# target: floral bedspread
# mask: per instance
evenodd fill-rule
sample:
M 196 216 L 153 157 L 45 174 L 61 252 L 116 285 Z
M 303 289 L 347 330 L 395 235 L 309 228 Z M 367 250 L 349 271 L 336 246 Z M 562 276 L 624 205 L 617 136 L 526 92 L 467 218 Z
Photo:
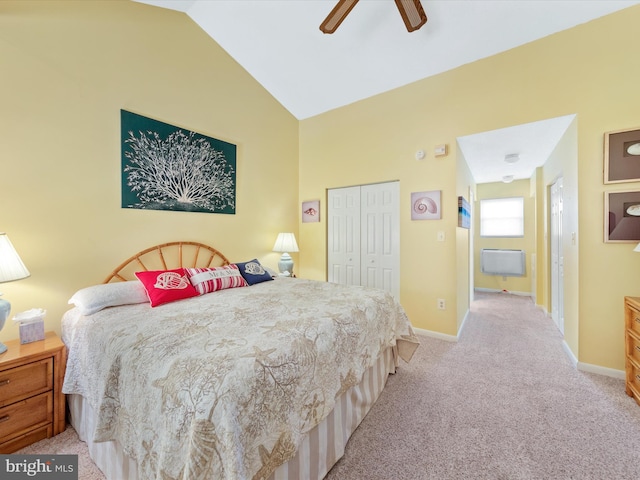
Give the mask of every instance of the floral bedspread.
M 147 304 L 111 307 L 89 316 L 81 316 L 74 308 L 63 316 L 63 339 L 69 350 L 63 393 L 84 395 L 99 415 L 95 441 L 118 440 L 128 455 L 136 459 L 142 479 L 265 479 L 279 466 L 294 456 L 301 437 L 329 414 L 337 397 L 358 382 L 383 349 L 395 345 L 404 361 L 409 361 L 418 343 L 403 309 L 390 295 L 380 290 L 299 279 L 279 279 L 247 287 L 224 290 L 152 308 Z

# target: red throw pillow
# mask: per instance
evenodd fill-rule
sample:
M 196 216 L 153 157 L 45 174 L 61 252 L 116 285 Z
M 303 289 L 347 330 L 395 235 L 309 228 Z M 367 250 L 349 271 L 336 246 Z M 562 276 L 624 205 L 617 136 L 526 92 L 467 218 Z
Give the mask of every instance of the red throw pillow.
M 230 265 L 210 268 L 187 268 L 186 271 L 192 284 L 200 295 L 228 288 L 244 287 L 249 286 L 235 263 Z
M 141 281 L 144 286 L 150 301 L 152 307 L 181 299 L 198 296 L 198 293 L 189 280 L 188 276 L 184 268 L 179 269 L 135 272 L 136 277 Z

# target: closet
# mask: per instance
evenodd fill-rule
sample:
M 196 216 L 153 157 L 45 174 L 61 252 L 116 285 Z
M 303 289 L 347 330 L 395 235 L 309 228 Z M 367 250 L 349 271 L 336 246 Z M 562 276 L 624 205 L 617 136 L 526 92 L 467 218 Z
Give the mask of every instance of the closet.
M 328 234 L 327 244 L 328 252 L 328 281 L 341 284 L 369 286 L 386 290 L 399 300 L 400 281 L 399 268 L 400 237 L 399 232 L 399 181 L 347 187 L 328 190 L 327 214 Z

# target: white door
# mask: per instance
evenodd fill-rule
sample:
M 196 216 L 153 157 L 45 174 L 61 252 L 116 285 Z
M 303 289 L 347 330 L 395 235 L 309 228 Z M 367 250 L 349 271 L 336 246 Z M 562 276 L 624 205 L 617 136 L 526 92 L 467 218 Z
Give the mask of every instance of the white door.
M 550 187 L 550 226 L 551 288 L 551 315 L 559 330 L 564 334 L 563 280 L 563 253 L 562 249 L 563 239 L 562 225 L 563 205 L 563 182 L 561 177 Z
M 475 202 L 473 190 L 470 187 L 469 192 L 470 223 L 468 235 L 469 241 L 469 249 L 468 253 L 469 257 L 469 304 L 473 303 L 475 296 L 475 291 L 474 286 L 475 282 L 474 273 L 475 264 L 474 251 L 474 242 L 475 228 L 474 224 L 475 220 L 475 209 L 474 211 Z
M 328 190 L 328 199 L 328 281 L 341 284 L 354 285 L 360 285 L 360 274 L 361 270 L 360 255 L 360 186 Z
M 379 288 L 389 292 L 397 299 L 399 299 L 399 217 L 399 182 L 394 182 L 361 186 L 361 285 Z
M 388 291 L 399 300 L 400 281 L 399 272 L 399 182 L 385 183 L 328 190 L 328 281 L 342 284 L 370 286 Z

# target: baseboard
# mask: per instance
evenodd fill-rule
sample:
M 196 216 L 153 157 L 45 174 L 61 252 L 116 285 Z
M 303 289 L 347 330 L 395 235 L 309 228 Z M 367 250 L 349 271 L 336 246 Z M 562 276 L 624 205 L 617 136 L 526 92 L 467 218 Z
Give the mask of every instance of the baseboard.
M 584 372 L 597 374 L 619 379 L 625 380 L 626 376 L 625 372 L 621 370 L 613 369 L 596 365 L 584 363 L 585 362 L 577 362 L 577 369 Z
M 562 345 L 565 352 L 576 369 L 580 371 L 602 375 L 618 379 L 625 379 L 626 375 L 624 371 L 587 363 L 579 362 L 566 342 L 567 341 L 563 341 Z
M 578 359 L 577 359 L 565 340 L 563 340 L 562 345 L 563 349 L 574 367 L 578 368 Z
M 438 332 L 428 330 L 415 327 L 413 327 L 414 332 L 430 337 L 451 342 L 458 342 L 458 337 L 456 336 L 445 334 Z
M 517 291 L 501 290 L 497 289 L 481 288 L 477 288 L 477 287 L 473 290 L 481 292 L 498 293 L 505 293 L 522 296 L 527 296 L 531 297 L 532 296 L 531 292 L 521 292 Z

